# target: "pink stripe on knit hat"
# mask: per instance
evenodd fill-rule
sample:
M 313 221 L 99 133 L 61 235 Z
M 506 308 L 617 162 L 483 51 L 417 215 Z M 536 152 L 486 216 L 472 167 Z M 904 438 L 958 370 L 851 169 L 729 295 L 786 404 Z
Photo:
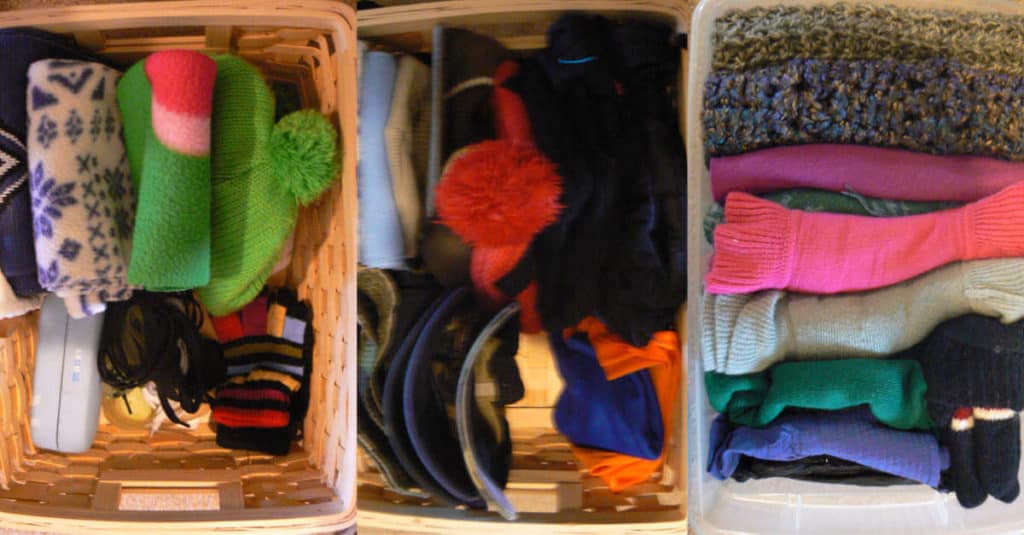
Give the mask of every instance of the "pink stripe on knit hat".
M 191 156 L 207 156 L 210 150 L 210 120 L 216 71 L 216 64 L 211 58 L 194 51 L 173 50 L 156 53 L 147 58 L 145 66 L 146 73 L 152 87 L 152 125 L 157 138 L 170 149 Z
M 715 229 L 715 252 L 705 280 L 707 292 L 713 294 L 746 293 L 764 289 L 784 289 L 809 293 L 828 294 L 871 289 L 898 283 L 953 261 L 1024 256 L 1024 183 L 1018 183 L 982 200 L 954 209 L 915 216 L 883 218 L 791 210 L 745 193 L 730 193 L 727 197 L 724 222 Z
M 896 149 L 853 145 L 810 144 L 776 147 L 710 160 L 711 193 L 719 202 L 731 191 L 758 193 L 800 187 L 839 191 L 849 190 L 863 195 L 896 200 L 937 200 L 971 202 L 992 194 L 1016 182 L 1024 181 L 1024 162 L 966 155 L 933 155 Z
M 159 140 L 167 147 L 178 152 L 191 156 L 204 156 L 210 153 L 210 127 L 211 121 L 210 116 L 199 116 L 177 113 L 169 110 L 154 100 L 152 104 L 152 121 L 154 132 Z

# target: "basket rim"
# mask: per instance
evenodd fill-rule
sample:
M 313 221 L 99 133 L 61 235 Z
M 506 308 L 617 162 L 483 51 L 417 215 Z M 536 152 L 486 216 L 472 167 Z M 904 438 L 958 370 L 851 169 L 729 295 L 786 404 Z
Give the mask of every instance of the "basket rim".
M 606 526 L 618 533 L 685 533 L 687 528 L 688 505 L 684 499 L 677 509 L 652 512 L 646 511 L 630 511 L 611 513 L 590 513 L 571 511 L 522 515 L 515 523 L 509 523 L 496 514 L 468 515 L 463 511 L 442 507 L 426 508 L 415 505 L 394 504 L 384 500 L 361 500 L 358 515 L 359 526 L 389 529 L 412 533 L 443 533 L 464 530 L 468 532 L 492 532 L 504 525 L 526 534 L 573 534 L 594 533 L 598 526 Z M 491 0 L 439 0 L 376 8 L 359 12 L 358 35 L 359 39 L 379 37 L 390 34 L 427 29 L 438 23 L 478 22 L 480 18 L 501 17 L 571 11 L 585 11 L 606 14 L 645 14 L 673 20 L 677 31 L 688 32 L 690 21 L 689 2 L 685 0 L 520 0 L 508 3 Z M 685 413 L 687 403 L 684 380 L 677 403 L 677 412 Z M 683 436 L 683 454 L 678 462 L 685 471 L 687 463 L 685 452 L 686 425 L 676 432 Z M 685 493 L 687 481 L 678 481 L 676 486 Z M 679 84 L 680 91 L 686 91 L 685 78 Z M 684 342 L 682 349 L 684 364 L 686 346 Z M 680 115 L 686 100 L 681 100 Z
M 172 0 L 167 1 L 67 6 L 6 11 L 0 19 L 0 29 L 31 26 L 58 33 L 83 33 L 109 30 L 154 27 L 248 26 L 269 28 L 292 27 L 320 30 L 330 34 L 335 48 L 336 66 L 339 77 L 337 90 L 341 112 L 343 94 L 350 93 L 341 84 L 354 85 L 355 61 L 345 61 L 345 55 L 355 55 L 355 11 L 347 4 L 329 0 Z M 63 507 L 15 503 L 0 505 L 0 526 L 6 529 L 44 530 L 61 533 L 94 532 L 98 533 L 137 532 L 141 528 L 157 533 L 208 532 L 216 530 L 244 531 L 273 529 L 275 533 L 314 533 L 348 528 L 356 523 L 355 395 L 354 346 L 338 355 L 344 362 L 345 399 L 340 400 L 339 407 L 351 407 L 346 418 L 353 428 L 343 430 L 345 455 L 337 469 L 340 473 L 333 488 L 342 490 L 334 502 L 323 504 L 257 508 L 238 511 L 154 512 L 74 510 L 71 514 Z M 355 124 L 343 125 L 341 139 L 344 156 L 341 181 L 354 181 Z

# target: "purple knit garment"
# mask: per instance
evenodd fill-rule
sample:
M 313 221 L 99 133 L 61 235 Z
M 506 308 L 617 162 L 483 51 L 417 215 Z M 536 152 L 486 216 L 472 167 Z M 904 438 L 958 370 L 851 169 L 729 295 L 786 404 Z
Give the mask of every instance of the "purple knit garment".
M 939 485 L 941 471 L 949 467 L 949 454 L 930 433 L 897 430 L 883 426 L 864 407 L 849 410 L 809 413 L 784 414 L 766 428 L 733 427 L 720 416 L 712 424 L 710 440 L 710 455 L 707 470 L 715 478 L 724 480 L 731 476 L 743 456 L 747 456 L 765 460 L 786 461 L 818 455 L 829 455 L 935 487 Z
M 887 199 L 928 201 L 933 200 L 971 202 L 992 194 L 1014 183 L 1024 180 L 1024 162 L 965 155 L 934 155 L 889 148 L 834 144 L 810 144 L 768 148 L 710 160 L 710 173 L 713 197 L 720 202 L 730 190 L 758 193 L 791 188 L 810 188 L 838 191 L 850 190 L 863 195 Z

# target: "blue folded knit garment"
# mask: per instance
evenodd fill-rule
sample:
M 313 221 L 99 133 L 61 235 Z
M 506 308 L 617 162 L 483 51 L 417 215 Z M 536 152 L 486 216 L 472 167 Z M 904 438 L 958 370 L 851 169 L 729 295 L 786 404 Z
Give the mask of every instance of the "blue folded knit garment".
M 744 456 L 763 460 L 788 461 L 820 455 L 828 455 L 935 487 L 939 486 L 941 471 L 949 467 L 950 459 L 947 449 L 940 446 L 935 436 L 929 432 L 903 431 L 889 428 L 877 421 L 866 407 L 849 410 L 786 414 L 778 418 L 769 427 L 757 428 L 732 425 L 721 415 L 712 423 L 707 471 L 716 479 L 726 479 L 731 476 Z
M 556 428 L 574 445 L 611 451 L 650 460 L 659 458 L 664 442 L 664 430 L 659 403 L 648 370 L 641 370 L 611 381 L 608 380 L 585 333 L 578 333 L 565 340 L 556 334 L 550 336 L 550 341 L 560 373 L 564 381 L 564 388 L 556 404 L 554 415 Z

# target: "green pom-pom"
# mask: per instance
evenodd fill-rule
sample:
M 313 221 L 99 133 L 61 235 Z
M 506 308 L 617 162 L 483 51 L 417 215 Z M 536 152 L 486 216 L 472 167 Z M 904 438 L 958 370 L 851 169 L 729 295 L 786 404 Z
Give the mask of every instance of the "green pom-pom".
M 283 117 L 275 126 L 271 136 L 270 151 L 271 162 L 275 173 L 287 191 L 291 193 L 300 204 L 309 204 L 328 188 L 338 173 L 338 147 L 336 131 L 320 113 L 312 110 L 301 110 Z

